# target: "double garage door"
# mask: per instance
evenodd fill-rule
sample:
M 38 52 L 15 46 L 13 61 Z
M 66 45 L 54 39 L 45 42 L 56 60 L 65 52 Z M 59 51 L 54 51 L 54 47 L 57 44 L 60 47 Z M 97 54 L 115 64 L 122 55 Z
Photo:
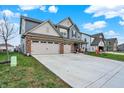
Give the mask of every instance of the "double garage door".
M 43 42 L 39 41 L 32 41 L 31 46 L 31 54 L 59 54 L 60 50 L 60 44 L 52 42 L 45 42 L 41 41 Z M 64 53 L 70 53 L 71 51 L 71 45 L 64 45 Z

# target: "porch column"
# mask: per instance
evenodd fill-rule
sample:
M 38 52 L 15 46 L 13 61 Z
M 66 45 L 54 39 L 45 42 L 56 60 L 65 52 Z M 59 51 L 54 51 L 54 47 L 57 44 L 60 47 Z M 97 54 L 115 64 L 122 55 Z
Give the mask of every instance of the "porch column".
M 74 44 L 72 42 L 71 47 L 71 51 L 73 54 L 74 50 Z
M 64 54 L 64 44 L 62 43 L 60 43 L 60 54 Z
M 31 53 L 31 39 L 28 37 L 26 37 L 26 53 L 32 54 Z

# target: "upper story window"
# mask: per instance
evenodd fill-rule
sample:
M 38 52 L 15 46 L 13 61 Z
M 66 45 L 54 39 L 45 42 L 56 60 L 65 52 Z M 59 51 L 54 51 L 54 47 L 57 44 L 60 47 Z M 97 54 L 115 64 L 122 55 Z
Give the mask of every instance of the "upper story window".
M 109 42 L 109 46 L 111 43 L 112 42 Z
M 87 42 L 87 39 L 85 37 L 84 41 Z
M 61 32 L 61 34 L 65 36 L 66 34 L 66 32 Z
M 72 37 L 76 37 L 76 31 L 74 30 L 72 30 Z

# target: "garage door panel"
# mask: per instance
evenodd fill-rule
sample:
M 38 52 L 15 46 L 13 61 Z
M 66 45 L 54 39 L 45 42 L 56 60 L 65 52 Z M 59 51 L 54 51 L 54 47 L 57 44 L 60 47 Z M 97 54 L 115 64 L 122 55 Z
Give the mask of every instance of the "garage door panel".
M 31 50 L 31 54 L 58 54 L 59 52 L 59 44 L 45 43 L 39 43 L 35 44 L 37 43 L 32 43 Z
M 65 46 L 64 44 L 64 53 L 71 53 L 71 45 L 66 44 Z

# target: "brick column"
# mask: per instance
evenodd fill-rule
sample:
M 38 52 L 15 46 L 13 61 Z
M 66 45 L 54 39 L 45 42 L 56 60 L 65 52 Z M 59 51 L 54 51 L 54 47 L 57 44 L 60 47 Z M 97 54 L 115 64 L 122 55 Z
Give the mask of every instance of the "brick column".
M 62 43 L 60 43 L 60 54 L 64 54 L 64 44 Z
M 71 51 L 73 54 L 74 50 L 74 44 L 71 44 Z
M 31 39 L 28 37 L 26 37 L 26 53 L 32 54 L 31 53 Z

